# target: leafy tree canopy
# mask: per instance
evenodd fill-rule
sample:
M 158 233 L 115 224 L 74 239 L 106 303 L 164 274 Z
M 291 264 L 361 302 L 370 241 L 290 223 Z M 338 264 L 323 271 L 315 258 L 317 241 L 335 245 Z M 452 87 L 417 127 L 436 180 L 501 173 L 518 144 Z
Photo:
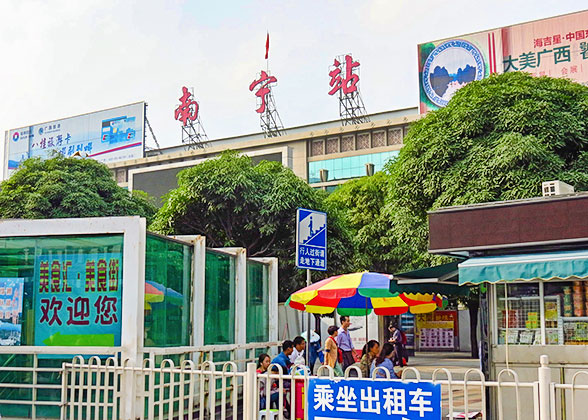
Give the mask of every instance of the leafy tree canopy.
M 163 205 L 150 228 L 163 234 L 198 234 L 206 236 L 208 247 L 245 247 L 249 257 L 262 256 L 275 256 L 279 258 L 280 299 L 285 300 L 292 292 L 305 285 L 305 273 L 295 268 L 295 217 L 297 208 L 302 207 L 328 212 L 328 267 L 330 273 L 340 273 L 347 270 L 352 253 L 349 235 L 341 222 L 337 210 L 324 201 L 324 192 L 313 189 L 290 170 L 279 163 L 263 161 L 256 165 L 247 157 L 228 150 L 216 158 L 184 170 L 178 174 L 178 188 L 167 194 Z M 324 273 L 314 272 L 316 278 L 324 278 Z
M 389 224 L 382 214 L 382 210 L 385 205 L 389 180 L 389 176 L 383 172 L 377 172 L 376 174 L 349 181 L 339 187 L 327 197 L 327 202 L 339 209 L 345 220 L 352 238 L 354 249 L 353 263 L 356 271 L 364 270 L 380 272 L 393 272 L 397 267 L 397 262 L 394 256 L 394 251 L 382 243 L 382 233 L 389 229 Z
M 108 168 L 103 164 L 91 159 L 80 159 L 57 156 L 46 160 L 35 158 L 26 160 L 12 176 L 0 184 L 0 218 L 19 218 L 32 219 L 137 215 L 145 217 L 150 220 L 157 210 L 149 201 L 146 194 L 141 192 L 130 193 L 117 185 Z
M 536 78 L 526 73 L 515 73 L 498 75 L 472 83 L 459 90 L 446 107 L 431 113 L 412 125 L 397 160 L 386 167 L 390 180 L 384 215 L 393 228 L 387 231 L 383 243 L 391 247 L 400 247 L 403 268 L 415 268 L 436 262 L 436 258 L 427 254 L 428 236 L 427 211 L 442 207 L 541 196 L 541 181 L 559 179 L 572 185 L 578 190 L 586 190 L 588 186 L 588 88 L 568 80 L 543 77 Z

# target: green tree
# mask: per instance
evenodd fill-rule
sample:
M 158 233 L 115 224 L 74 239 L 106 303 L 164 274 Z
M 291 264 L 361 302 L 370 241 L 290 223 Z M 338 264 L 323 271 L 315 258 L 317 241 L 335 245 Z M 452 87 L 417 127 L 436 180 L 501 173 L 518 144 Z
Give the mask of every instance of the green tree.
M 572 185 L 578 190 L 587 190 L 588 184 L 588 88 L 568 80 L 543 77 L 537 78 L 525 73 L 514 72 L 495 76 L 469 84 L 458 91 L 446 107 L 431 113 L 411 126 L 397 160 L 387 165 L 386 170 L 390 175 L 389 188 L 383 216 L 393 228 L 387 231 L 381 243 L 396 248 L 402 269 L 411 269 L 441 262 L 443 258 L 427 254 L 428 234 L 427 211 L 449 206 L 517 199 L 541 196 L 541 181 L 559 179 Z M 474 331 L 472 344 L 476 344 Z
M 376 174 L 349 181 L 339 187 L 327 197 L 327 202 L 337 208 L 341 213 L 349 229 L 354 247 L 353 265 L 355 270 L 360 271 L 364 270 L 380 272 L 393 272 L 398 266 L 398 262 L 395 257 L 394 250 L 381 242 L 382 233 L 389 229 L 390 225 L 383 215 L 382 210 L 386 203 L 386 195 L 388 188 L 389 176 L 383 172 L 377 172 Z
M 388 232 L 387 241 L 391 244 L 408 244 L 403 263 L 405 268 L 438 262 L 438 258 L 427 254 L 428 238 L 427 211 L 449 206 L 517 199 L 541 196 L 541 181 L 558 179 L 575 186 L 577 190 L 586 190 L 588 186 L 588 88 L 568 80 L 545 77 L 536 78 L 526 73 L 512 72 L 471 83 L 459 90 L 446 107 L 431 113 L 412 125 L 397 160 L 386 168 L 391 176 L 385 214 L 394 227 Z
M 21 166 L 11 177 L 0 184 L 0 218 L 21 218 L 30 219 L 90 217 L 137 215 L 145 217 L 150 221 L 157 210 L 144 192 L 130 193 L 117 185 L 108 168 L 103 164 L 91 159 L 67 158 L 60 156 L 45 160 L 35 158 L 24 161 Z
M 348 233 L 340 219 L 338 211 L 325 202 L 325 193 L 312 188 L 287 168 L 276 162 L 264 161 L 256 165 L 247 157 L 228 150 L 216 158 L 184 170 L 178 176 L 178 188 L 165 195 L 164 203 L 150 228 L 164 234 L 198 234 L 206 236 L 208 247 L 232 247 L 237 246 L 246 248 L 248 256 L 275 256 L 279 258 L 279 298 L 284 301 L 294 291 L 305 285 L 305 273 L 295 268 L 295 216 L 297 208 L 302 207 L 326 211 L 328 215 L 328 273 L 339 273 L 347 270 L 352 256 L 352 247 Z M 316 272 L 312 275 L 317 279 L 324 277 L 324 273 Z

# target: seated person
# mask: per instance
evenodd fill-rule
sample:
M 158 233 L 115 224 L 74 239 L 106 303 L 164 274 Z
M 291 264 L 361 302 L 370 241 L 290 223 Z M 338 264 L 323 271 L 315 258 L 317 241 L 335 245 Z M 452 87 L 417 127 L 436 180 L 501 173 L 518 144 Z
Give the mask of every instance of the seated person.
M 399 378 L 394 369 L 395 363 L 397 357 L 395 349 L 393 344 L 389 343 L 385 343 L 382 347 L 379 356 L 373 360 L 370 371 L 370 376 L 372 376 L 374 371 L 379 368 L 376 374 L 376 378 L 386 378 L 386 373 L 382 370 L 388 370 L 391 379 L 395 379 Z
M 267 395 L 266 388 L 266 379 L 259 379 L 259 392 L 260 400 L 259 409 L 262 410 L 266 408 Z M 266 373 L 268 368 L 270 364 L 270 356 L 264 353 L 259 356 L 257 367 L 257 373 L 262 374 Z M 278 393 L 277 384 L 272 383 L 270 387 L 270 408 L 274 409 L 278 408 L 279 395 Z
M 306 345 L 306 340 L 301 336 L 297 336 L 293 341 L 294 348 L 292 353 L 290 354 L 289 359 L 292 364 L 296 364 L 297 359 L 299 359 L 299 357 L 302 361 L 304 358 L 304 352 Z M 301 363 L 304 364 L 304 362 Z
M 287 340 L 282 343 L 282 352 L 275 357 L 271 362 L 272 364 L 276 364 L 282 367 L 283 374 L 288 374 L 290 368 L 292 364 L 289 358 L 292 353 L 294 349 L 294 345 L 292 341 Z

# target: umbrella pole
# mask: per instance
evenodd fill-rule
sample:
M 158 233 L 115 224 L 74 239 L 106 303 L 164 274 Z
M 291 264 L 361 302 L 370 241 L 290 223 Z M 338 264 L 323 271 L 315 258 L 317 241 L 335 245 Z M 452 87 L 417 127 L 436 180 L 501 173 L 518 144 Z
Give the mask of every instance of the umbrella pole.
M 368 299 L 366 296 L 366 313 L 365 318 L 366 336 L 366 347 L 369 340 L 368 331 Z

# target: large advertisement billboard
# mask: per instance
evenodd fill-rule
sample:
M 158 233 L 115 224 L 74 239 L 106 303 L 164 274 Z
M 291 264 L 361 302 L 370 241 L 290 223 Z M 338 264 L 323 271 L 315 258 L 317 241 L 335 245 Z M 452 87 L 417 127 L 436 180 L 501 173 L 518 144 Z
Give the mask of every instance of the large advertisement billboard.
M 491 31 L 422 44 L 418 46 L 419 62 L 420 102 L 420 113 L 446 106 L 455 92 L 469 82 L 483 79 L 493 73 L 499 72 L 499 64 L 502 50 L 500 31 Z
M 525 71 L 537 76 L 565 77 L 584 84 L 588 83 L 588 11 L 575 13 L 506 27 L 418 45 L 420 108 L 420 112 L 424 113 L 444 107 L 459 88 L 472 81 L 487 77 L 491 74 L 515 71 Z
M 82 156 L 91 158 L 107 163 L 143 157 L 144 153 L 144 132 L 145 102 L 140 102 L 123 106 L 20 128 L 7 131 L 5 141 L 5 155 L 4 178 L 8 176 L 17 169 L 21 162 L 31 157 L 50 158 L 55 152 L 69 157 L 78 153 Z

